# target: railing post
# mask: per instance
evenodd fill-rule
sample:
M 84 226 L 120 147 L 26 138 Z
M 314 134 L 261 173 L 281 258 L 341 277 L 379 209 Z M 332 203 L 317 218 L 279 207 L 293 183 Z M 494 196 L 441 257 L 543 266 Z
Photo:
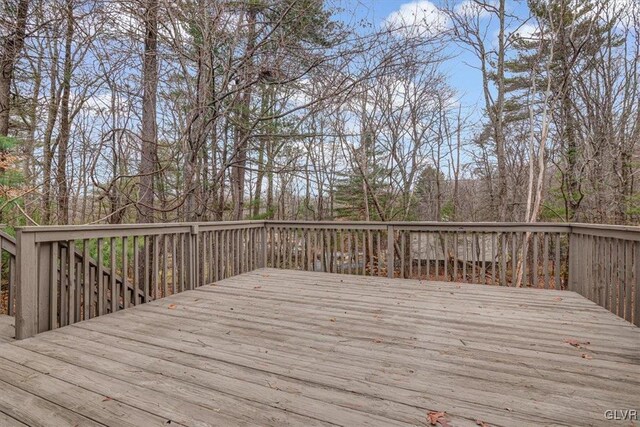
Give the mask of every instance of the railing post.
M 394 229 L 393 225 L 387 225 L 387 262 L 388 278 L 394 278 L 394 260 L 395 256 L 394 249 L 395 242 Z
M 17 271 L 16 282 L 17 291 L 15 328 L 16 326 L 16 339 L 23 339 L 34 336 L 38 330 L 38 299 L 37 288 L 38 284 L 37 277 L 38 268 L 34 268 L 34 261 L 36 264 L 38 260 L 37 253 L 37 246 L 35 240 L 35 233 L 25 233 L 19 229 L 17 233 L 16 246 L 17 251 L 16 256 Z

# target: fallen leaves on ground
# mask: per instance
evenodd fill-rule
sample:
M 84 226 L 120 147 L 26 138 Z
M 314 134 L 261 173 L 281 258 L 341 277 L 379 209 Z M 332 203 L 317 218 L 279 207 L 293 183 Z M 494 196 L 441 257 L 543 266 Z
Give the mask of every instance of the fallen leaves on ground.
M 174 309 L 178 306 L 175 304 L 169 304 L 168 307 L 168 309 Z
M 446 419 L 446 412 L 442 411 L 429 411 L 427 415 L 427 420 L 430 425 L 434 426 L 439 425 L 442 427 L 449 427 L 450 425 Z

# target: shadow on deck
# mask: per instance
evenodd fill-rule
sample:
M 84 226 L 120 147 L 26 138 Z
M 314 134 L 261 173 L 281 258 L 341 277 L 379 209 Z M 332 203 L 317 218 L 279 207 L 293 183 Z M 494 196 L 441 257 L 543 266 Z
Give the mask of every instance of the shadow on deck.
M 444 419 L 451 425 L 590 425 L 604 424 L 606 410 L 640 409 L 640 329 L 574 292 L 499 287 L 268 269 L 261 269 L 166 298 L 37 335 L 36 337 L 0 346 L 0 424 L 5 425 L 214 425 L 428 425 L 428 412 L 447 412 Z

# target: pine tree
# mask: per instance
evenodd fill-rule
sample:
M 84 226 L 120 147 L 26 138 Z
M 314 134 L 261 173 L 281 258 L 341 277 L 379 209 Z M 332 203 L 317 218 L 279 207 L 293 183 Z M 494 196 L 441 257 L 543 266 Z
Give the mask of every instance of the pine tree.
M 577 118 L 580 107 L 574 92 L 580 75 L 595 65 L 594 56 L 606 41 L 607 34 L 614 24 L 614 20 L 604 21 L 600 18 L 602 9 L 607 7 L 608 0 L 529 0 L 528 4 L 534 21 L 538 23 L 538 30 L 531 37 L 514 36 L 514 44 L 517 54 L 505 64 L 509 75 L 506 79 L 508 98 L 506 103 L 507 121 L 512 123 L 528 119 L 530 106 L 536 111 L 539 104 L 550 98 L 557 107 L 551 112 L 557 144 L 554 148 L 562 160 L 560 167 L 560 191 L 563 195 L 565 216 L 568 221 L 575 219 L 584 195 L 581 185 L 580 163 L 583 155 L 579 139 Z M 538 93 L 531 93 L 534 82 Z M 549 86 L 551 94 L 543 93 Z

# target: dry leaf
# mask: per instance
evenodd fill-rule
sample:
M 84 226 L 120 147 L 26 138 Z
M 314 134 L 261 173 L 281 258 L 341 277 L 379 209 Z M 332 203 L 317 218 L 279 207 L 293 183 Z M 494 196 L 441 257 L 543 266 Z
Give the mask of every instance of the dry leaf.
M 168 309 L 175 309 L 177 307 L 176 304 L 169 304 L 168 307 Z
M 446 417 L 446 412 L 442 411 L 429 411 L 427 415 L 427 420 L 430 425 L 435 426 L 439 424 L 442 427 L 448 427 L 450 426 L 448 422 L 445 417 Z
M 571 338 L 566 338 L 565 340 L 564 338 L 564 343 L 566 343 L 574 347 L 579 348 L 580 348 L 585 345 L 589 345 L 591 343 L 587 341 L 583 342 L 581 342 L 575 339 Z

